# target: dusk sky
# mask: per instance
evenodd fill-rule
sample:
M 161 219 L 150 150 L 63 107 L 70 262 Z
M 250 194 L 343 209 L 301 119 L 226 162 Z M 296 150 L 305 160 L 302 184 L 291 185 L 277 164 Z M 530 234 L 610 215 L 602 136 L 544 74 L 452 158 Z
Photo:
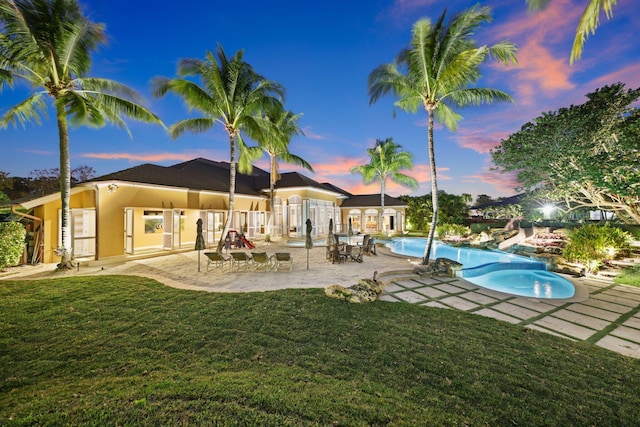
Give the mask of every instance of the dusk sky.
M 303 114 L 299 124 L 307 136 L 294 138 L 289 150 L 310 162 L 316 172 L 300 171 L 320 182 L 330 182 L 355 194 L 379 193 L 379 184 L 364 186 L 359 175 L 351 175 L 350 168 L 368 162 L 366 151 L 377 139 L 391 138 L 414 156 L 414 170 L 406 172 L 417 179 L 421 187 L 413 191 L 389 183 L 386 192 L 394 197 L 403 194 L 422 195 L 430 192 L 427 146 L 426 112 L 413 115 L 397 109 L 395 117 L 392 96 L 370 106 L 367 91 L 367 75 L 380 64 L 392 62 L 397 53 L 409 43 L 412 25 L 423 16 L 436 21 L 447 4 L 449 16 L 475 5 L 476 1 L 392 0 L 294 2 L 273 0 L 227 2 L 203 0 L 188 1 L 86 0 L 80 2 L 91 21 L 106 23 L 109 43 L 93 56 L 92 76 L 112 79 L 131 86 L 142 95 L 153 112 L 169 125 L 189 115 L 181 99 L 169 95 L 162 99 L 152 99 L 149 82 L 155 76 L 174 77 L 179 58 L 202 58 L 220 43 L 229 57 L 244 48 L 246 61 L 265 77 L 280 83 L 287 89 L 286 109 Z M 493 22 L 484 25 L 474 38 L 480 44 L 492 44 L 506 38 L 517 44 L 519 65 L 507 67 L 490 62 L 482 67 L 482 77 L 476 86 L 502 89 L 514 97 L 515 104 L 491 104 L 459 110 L 463 117 L 453 134 L 437 124 L 435 134 L 436 158 L 439 188 L 453 194 L 508 196 L 515 194 L 513 177 L 492 172 L 489 150 L 543 112 L 585 102 L 585 94 L 605 85 L 622 82 L 629 88 L 640 88 L 640 1 L 620 0 L 610 21 L 602 14 L 598 31 L 587 40 L 582 58 L 570 67 L 569 56 L 576 26 L 588 0 L 552 0 L 547 11 L 530 16 L 524 0 L 489 0 L 481 4 L 492 7 Z M 124 130 L 109 126 L 99 129 L 78 128 L 70 131 L 71 166 L 90 165 L 99 176 L 145 163 L 169 165 L 199 157 L 228 162 L 228 137 L 221 127 L 200 135 L 186 134 L 173 141 L 161 127 L 131 121 L 132 140 Z M 58 136 L 54 113 L 43 124 L 0 130 L 1 155 L 0 170 L 14 176 L 28 176 L 31 170 L 58 167 Z M 23 85 L 2 91 L 0 112 L 24 99 L 31 90 Z M 264 158 L 255 165 L 268 170 L 268 161 Z M 282 163 L 281 171 L 300 170 Z

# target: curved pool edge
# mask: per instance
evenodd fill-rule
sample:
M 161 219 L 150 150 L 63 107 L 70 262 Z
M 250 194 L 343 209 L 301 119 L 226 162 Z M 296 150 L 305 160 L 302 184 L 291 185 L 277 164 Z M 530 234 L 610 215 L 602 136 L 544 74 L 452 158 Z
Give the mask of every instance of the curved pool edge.
M 586 301 L 589 297 L 589 290 L 587 286 L 583 284 L 576 281 L 574 277 L 562 273 L 552 272 L 555 274 L 564 278 L 573 284 L 575 291 L 574 296 L 569 298 L 559 299 L 554 299 L 532 298 L 544 301 L 549 301 L 565 303 L 572 302 L 581 302 Z
M 586 301 L 589 297 L 589 290 L 587 286 L 577 281 L 579 278 L 562 273 L 550 270 L 546 270 L 564 278 L 573 284 L 575 291 L 574 296 L 567 298 L 544 298 L 518 295 L 495 290 L 470 282 L 462 277 L 455 276 L 456 278 L 477 287 L 515 298 L 524 298 L 537 301 L 555 304 L 556 303 L 561 304 L 573 302 L 581 302 Z M 379 246 L 377 250 L 379 253 L 383 253 L 388 256 L 405 259 L 409 261 L 417 267 L 421 263 L 422 259 L 421 257 L 414 257 L 410 255 L 399 254 L 392 251 L 388 246 Z
M 589 297 L 589 290 L 587 286 L 578 282 L 576 278 L 565 274 L 554 272 L 550 272 L 561 277 L 570 282 L 573 286 L 575 290 L 573 297 L 563 298 L 548 298 L 532 296 L 526 296 L 500 291 L 471 282 L 462 277 L 455 277 L 479 288 L 485 289 L 496 293 L 514 298 L 523 298 L 551 304 L 558 304 L 558 306 L 568 303 L 582 302 L 587 300 Z

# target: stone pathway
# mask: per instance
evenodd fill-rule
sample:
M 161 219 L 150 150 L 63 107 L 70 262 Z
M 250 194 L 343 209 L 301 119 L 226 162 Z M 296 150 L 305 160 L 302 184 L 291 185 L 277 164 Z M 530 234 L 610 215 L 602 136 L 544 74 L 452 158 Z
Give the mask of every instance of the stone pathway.
M 640 289 L 591 278 L 572 279 L 573 282 L 588 287 L 589 295 L 584 301 L 576 302 L 545 300 L 514 296 L 479 287 L 462 279 L 444 277 L 421 277 L 408 271 L 386 274 L 381 278 L 386 284 L 384 293 L 379 299 L 384 301 L 413 303 L 425 306 L 459 310 L 492 318 L 570 339 L 586 341 L 619 353 L 636 358 L 640 358 Z

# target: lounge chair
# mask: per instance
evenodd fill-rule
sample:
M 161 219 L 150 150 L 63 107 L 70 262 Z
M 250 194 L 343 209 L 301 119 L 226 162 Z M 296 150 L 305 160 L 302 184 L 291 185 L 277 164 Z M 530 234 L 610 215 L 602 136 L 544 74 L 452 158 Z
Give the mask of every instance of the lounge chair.
M 266 252 L 251 252 L 251 262 L 252 270 L 255 271 L 260 269 L 264 269 L 265 271 L 269 271 L 274 265 L 273 258 L 268 256 Z
M 210 268 L 213 264 L 213 268 L 222 270 L 226 264 L 231 262 L 231 259 L 217 252 L 205 252 L 204 254 L 208 257 L 207 264 L 207 272 Z
M 289 254 L 291 253 L 275 253 L 274 258 L 274 269 L 277 270 L 281 267 L 279 266 L 289 265 L 289 270 L 292 271 L 293 265 L 293 257 Z
M 231 252 L 232 260 L 232 270 L 238 271 L 240 267 L 244 267 L 247 269 L 251 268 L 252 264 L 252 257 L 245 252 Z

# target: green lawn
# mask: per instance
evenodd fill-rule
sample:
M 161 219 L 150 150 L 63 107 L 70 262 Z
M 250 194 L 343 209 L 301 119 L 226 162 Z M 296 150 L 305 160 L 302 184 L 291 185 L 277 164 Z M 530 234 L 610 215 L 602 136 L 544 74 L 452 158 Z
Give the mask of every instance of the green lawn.
M 37 281 L 0 281 L 0 425 L 213 425 L 488 425 L 637 425 L 640 415 L 640 361 L 584 343 L 574 342 L 477 315 L 400 303 L 377 302 L 360 306 L 325 297 L 322 290 L 292 290 L 245 294 L 212 294 L 171 289 L 149 279 L 124 276 L 106 276 Z
M 635 265 L 635 266 L 624 269 L 620 274 L 614 278 L 614 281 L 619 284 L 623 284 L 631 286 L 640 287 L 640 265 Z

